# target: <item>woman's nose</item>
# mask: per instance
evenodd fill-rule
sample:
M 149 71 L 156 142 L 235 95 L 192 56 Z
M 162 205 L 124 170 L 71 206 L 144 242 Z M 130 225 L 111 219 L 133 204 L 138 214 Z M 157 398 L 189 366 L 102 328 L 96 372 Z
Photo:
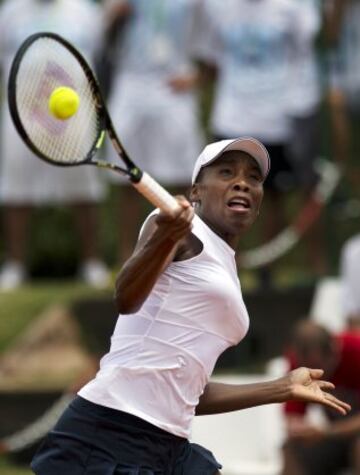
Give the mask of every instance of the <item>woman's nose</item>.
M 239 179 L 234 183 L 233 188 L 236 191 L 248 191 L 249 189 L 249 187 L 245 179 Z

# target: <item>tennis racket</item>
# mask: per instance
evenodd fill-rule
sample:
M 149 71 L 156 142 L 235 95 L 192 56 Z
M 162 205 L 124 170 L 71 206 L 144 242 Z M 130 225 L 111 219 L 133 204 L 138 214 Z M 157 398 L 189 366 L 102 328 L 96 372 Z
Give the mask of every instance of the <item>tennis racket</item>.
M 133 163 L 118 138 L 106 107 L 96 78 L 87 62 L 74 46 L 56 33 L 41 32 L 29 36 L 20 47 L 16 54 L 11 67 L 8 85 L 8 99 L 11 116 L 18 132 L 28 147 L 40 158 L 51 164 L 61 166 L 93 165 L 113 170 L 128 178 L 131 184 L 155 206 L 172 215 L 179 206 L 176 200 L 150 176 Z M 80 104 L 76 113 L 68 120 L 59 120 L 49 112 L 49 99 L 53 91 L 62 86 L 72 88 L 79 96 Z M 102 146 L 106 133 L 119 157 L 123 166 L 95 158 L 95 154 Z

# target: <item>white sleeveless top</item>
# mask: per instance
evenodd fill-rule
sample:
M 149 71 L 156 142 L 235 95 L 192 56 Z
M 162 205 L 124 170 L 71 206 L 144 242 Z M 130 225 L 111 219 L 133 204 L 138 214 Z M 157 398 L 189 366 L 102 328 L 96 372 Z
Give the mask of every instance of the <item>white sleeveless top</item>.
M 249 324 L 249 317 L 243 300 L 234 257 L 234 250 L 205 224 L 199 217 L 194 216 L 192 233 L 203 243 L 203 249 L 199 255 L 183 261 L 172 262 L 159 278 L 151 293 L 139 311 L 130 315 L 119 315 L 111 341 L 110 351 L 101 359 L 99 371 L 95 378 L 79 391 L 79 395 L 97 404 L 131 413 L 171 433 L 186 438 L 190 436 L 191 423 L 197 405 L 220 354 L 229 347 L 237 344 L 246 334 Z

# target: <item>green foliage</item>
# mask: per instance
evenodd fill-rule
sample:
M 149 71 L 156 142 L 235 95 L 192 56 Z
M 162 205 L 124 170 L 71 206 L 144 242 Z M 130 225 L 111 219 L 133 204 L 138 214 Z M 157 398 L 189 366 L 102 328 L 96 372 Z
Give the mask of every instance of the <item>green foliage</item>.
M 24 466 L 19 466 L 15 465 L 10 462 L 4 457 L 0 457 L 0 471 L 1 475 L 30 475 L 34 473 L 28 468 Z
M 0 354 L 13 341 L 15 337 L 23 331 L 31 322 L 35 318 L 43 311 L 50 306 L 57 304 L 70 306 L 73 301 L 79 298 L 83 298 L 87 296 L 91 297 L 104 295 L 107 291 L 97 291 L 82 284 L 71 282 L 55 282 L 49 283 L 40 283 L 33 285 L 26 286 L 14 292 L 4 293 L 0 293 L 0 305 L 1 309 L 0 328 Z

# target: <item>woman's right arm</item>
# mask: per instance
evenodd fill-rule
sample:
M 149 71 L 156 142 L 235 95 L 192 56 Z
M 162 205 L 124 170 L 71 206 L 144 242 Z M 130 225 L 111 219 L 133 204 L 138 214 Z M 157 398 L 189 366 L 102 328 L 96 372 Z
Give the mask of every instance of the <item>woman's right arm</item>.
M 115 299 L 118 311 L 123 314 L 133 313 L 139 310 L 151 291 L 153 287 L 160 275 L 173 259 L 177 251 L 191 231 L 191 224 L 194 214 L 194 210 L 188 201 L 182 197 L 177 198 L 180 208 L 173 216 L 161 212 L 156 216 L 152 217 L 146 224 L 132 256 L 127 260 L 117 278 L 115 286 Z

